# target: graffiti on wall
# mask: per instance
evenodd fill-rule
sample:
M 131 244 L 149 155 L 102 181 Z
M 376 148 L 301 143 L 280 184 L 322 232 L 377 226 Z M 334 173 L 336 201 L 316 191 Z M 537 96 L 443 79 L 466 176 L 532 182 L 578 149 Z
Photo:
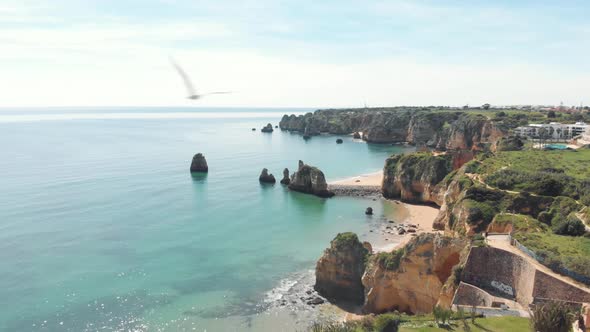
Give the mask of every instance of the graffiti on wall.
M 501 282 L 500 282 L 493 280 L 495 281 L 491 281 L 491 286 L 500 291 L 511 296 L 514 296 L 513 288 L 512 287 Z

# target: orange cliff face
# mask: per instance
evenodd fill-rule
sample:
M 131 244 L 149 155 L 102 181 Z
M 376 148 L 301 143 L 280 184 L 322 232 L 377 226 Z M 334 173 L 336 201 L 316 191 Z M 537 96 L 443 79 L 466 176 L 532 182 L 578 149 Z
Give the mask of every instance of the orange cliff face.
M 445 295 L 454 293 L 454 287 L 443 287 L 451 275 L 453 267 L 459 263 L 463 251 L 467 245 L 467 241 L 463 239 L 446 237 L 436 234 L 422 234 L 411 241 L 405 248 L 405 252 L 397 268 L 389 269 L 382 265 L 375 256 L 369 262 L 362 280 L 365 291 L 365 298 L 364 311 L 368 313 L 379 313 L 396 310 L 414 314 L 431 312 L 433 307 L 442 299 L 441 303 L 446 304 Z
M 331 242 L 331 246 L 325 250 L 323 255 L 318 261 L 316 265 L 316 282 L 314 287 L 317 292 L 323 296 L 333 301 L 339 301 L 350 302 L 356 304 L 362 304 L 364 301 L 364 293 L 361 278 L 365 268 L 366 260 L 372 249 L 369 243 L 361 243 L 358 239 L 357 235 L 353 233 L 340 233 Z

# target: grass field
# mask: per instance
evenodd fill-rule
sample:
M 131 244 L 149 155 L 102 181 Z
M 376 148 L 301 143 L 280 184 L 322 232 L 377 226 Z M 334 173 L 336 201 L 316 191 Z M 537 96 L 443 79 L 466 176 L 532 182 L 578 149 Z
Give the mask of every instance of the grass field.
M 545 258 L 544 264 L 552 268 L 559 265 L 583 275 L 590 276 L 590 238 L 580 236 L 576 237 L 557 235 L 550 232 L 536 232 L 532 233 L 528 232 L 517 233 L 513 235 L 519 242 L 536 253 L 536 254 Z
M 475 324 L 471 323 L 470 319 L 466 319 L 466 321 L 469 326 L 469 331 L 476 332 L 482 331 L 489 332 L 510 332 L 531 331 L 529 323 L 529 319 L 525 318 L 504 316 L 504 317 L 477 318 Z M 417 332 L 458 331 L 467 331 L 463 328 L 463 324 L 460 320 L 452 321 L 451 326 L 438 327 L 432 322 L 418 323 L 420 322 L 405 323 L 401 325 L 399 331 L 402 332 Z
M 563 170 L 565 174 L 580 179 L 586 179 L 590 177 L 590 149 L 580 149 L 575 151 L 564 150 L 560 151 L 527 150 L 523 151 L 506 151 L 497 153 L 495 157 L 484 160 L 479 169 L 479 173 L 484 174 L 491 174 L 505 167 L 509 169 L 520 170 L 525 170 L 528 172 L 536 172 L 548 168 L 554 168 Z

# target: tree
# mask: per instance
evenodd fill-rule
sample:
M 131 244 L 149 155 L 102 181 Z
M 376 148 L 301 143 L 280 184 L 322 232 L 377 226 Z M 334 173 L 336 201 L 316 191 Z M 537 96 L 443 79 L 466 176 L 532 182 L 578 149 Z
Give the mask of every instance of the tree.
M 580 236 L 585 234 L 585 227 L 582 221 L 576 217 L 573 216 L 568 218 L 564 221 L 556 225 L 554 229 L 554 233 L 559 235 Z
M 491 106 L 489 103 L 485 103 L 487 104 L 483 104 L 482 107 L 484 110 L 489 110 Z
M 548 112 L 547 115 L 548 118 L 555 118 L 556 116 L 556 115 L 555 111 L 552 110 Z

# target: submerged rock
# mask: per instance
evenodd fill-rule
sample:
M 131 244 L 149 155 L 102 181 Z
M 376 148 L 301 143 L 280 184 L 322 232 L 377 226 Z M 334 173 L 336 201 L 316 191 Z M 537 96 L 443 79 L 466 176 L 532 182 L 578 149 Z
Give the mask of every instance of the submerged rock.
M 261 129 L 261 132 L 270 133 L 274 132 L 273 131 L 273 128 L 271 124 L 269 122 L 266 126 Z
M 288 185 L 290 182 L 289 172 L 288 168 L 285 168 L 283 171 L 283 177 L 281 181 L 280 182 L 281 184 Z
M 253 128 L 250 130 L 255 131 L 256 131 L 256 128 Z
M 367 208 L 365 212 L 366 215 L 373 215 L 373 211 L 372 207 L 367 207 Z
M 298 171 L 294 172 L 289 185 L 289 189 L 296 191 L 315 195 L 321 197 L 330 197 L 335 196 L 333 192 L 329 191 L 323 172 L 317 168 L 304 164 L 300 159 Z
M 208 172 L 208 165 L 206 160 L 203 154 L 202 153 L 198 153 L 193 157 L 190 168 L 190 172 Z
M 369 249 L 359 241 L 357 235 L 353 233 L 348 232 L 339 234 L 331 241 L 330 248 L 326 249 L 316 265 L 316 282 L 314 287 L 317 292 L 323 296 L 336 301 L 350 301 L 360 305 L 364 302 L 364 290 L 361 279 L 364 272 L 367 258 L 371 253 Z
M 269 174 L 267 169 L 265 168 L 264 167 L 259 177 L 259 181 L 263 183 L 274 183 L 276 182 L 275 178 L 273 174 Z
M 342 144 L 343 142 L 343 140 L 339 138 L 336 140 L 337 145 L 338 144 Z

